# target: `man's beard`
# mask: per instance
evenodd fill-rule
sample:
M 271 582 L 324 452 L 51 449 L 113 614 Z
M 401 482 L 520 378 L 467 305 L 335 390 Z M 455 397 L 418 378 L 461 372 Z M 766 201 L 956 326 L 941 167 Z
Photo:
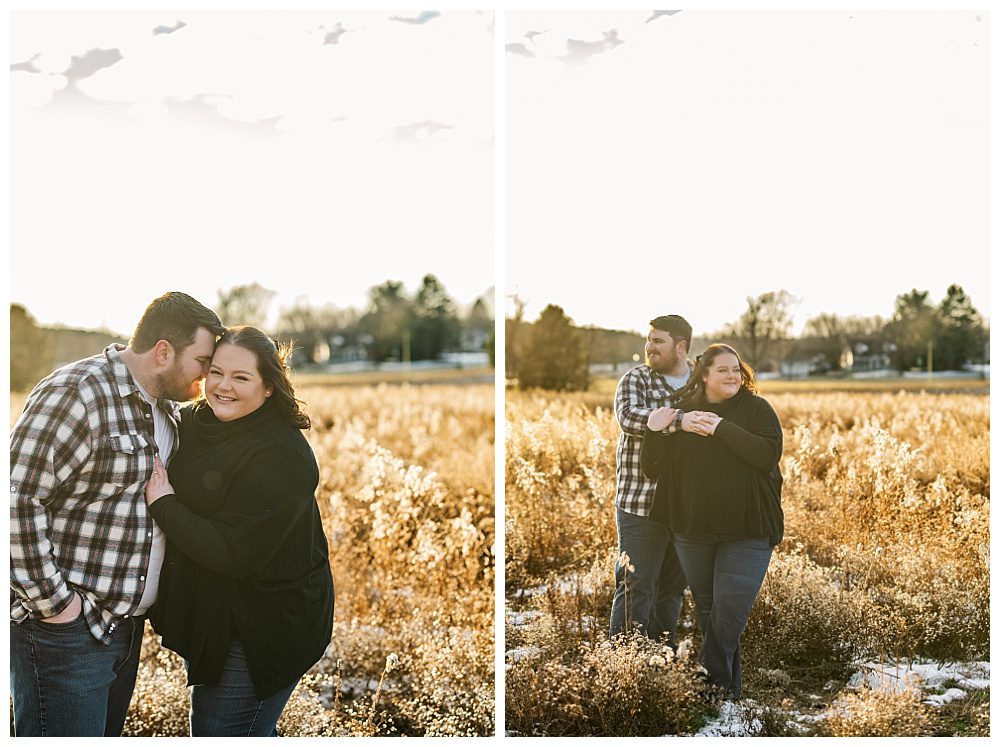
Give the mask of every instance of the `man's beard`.
M 677 361 L 677 355 L 663 354 L 658 356 L 656 361 L 651 360 L 648 352 L 644 352 L 645 364 L 650 368 L 660 373 L 665 373 L 673 368 Z
M 169 372 L 157 374 L 157 383 L 159 390 L 157 397 L 181 402 L 192 400 L 198 397 L 201 391 L 198 381 L 192 382 L 184 377 L 179 366 L 175 365 Z

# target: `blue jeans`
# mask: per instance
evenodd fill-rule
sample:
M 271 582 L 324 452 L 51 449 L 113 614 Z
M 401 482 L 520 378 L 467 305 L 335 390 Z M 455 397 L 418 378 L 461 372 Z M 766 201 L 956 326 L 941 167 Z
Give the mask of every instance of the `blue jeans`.
M 742 675 L 740 661 L 740 637 L 747 624 L 753 604 L 761 587 L 773 550 L 768 540 L 761 538 L 727 538 L 714 535 L 675 535 L 674 540 L 677 554 L 691 589 L 703 638 L 700 660 L 708 672 L 711 681 L 726 690 L 737 700 L 742 694 Z
M 33 619 L 10 624 L 11 646 L 10 679 L 14 711 L 15 736 L 120 736 L 134 689 L 141 649 L 144 621 L 143 617 L 121 620 L 117 626 L 110 644 L 106 646 L 94 637 L 82 614 L 68 623 L 52 624 Z
M 610 633 L 612 637 L 636 626 L 649 637 L 655 640 L 667 632 L 669 643 L 674 644 L 677 625 L 683 601 L 685 578 L 674 549 L 671 532 L 666 526 L 649 518 L 626 512 L 618 508 L 617 523 L 619 543 L 618 551 L 627 553 L 635 571 L 628 571 L 616 562 L 615 570 L 616 588 L 611 610 Z
M 263 700 L 256 695 L 241 640 L 232 640 L 229 649 L 220 681 L 212 685 L 193 685 L 191 697 L 191 736 L 278 736 L 276 725 L 285 706 L 297 684 L 297 680 L 281 691 Z

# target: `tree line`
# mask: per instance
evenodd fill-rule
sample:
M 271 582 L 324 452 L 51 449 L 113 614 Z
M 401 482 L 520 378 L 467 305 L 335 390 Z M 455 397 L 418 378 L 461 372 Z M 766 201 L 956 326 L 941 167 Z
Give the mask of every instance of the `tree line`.
M 367 307 L 362 310 L 331 305 L 313 306 L 303 301 L 281 310 L 271 328 L 266 328 L 269 308 L 275 293 L 257 283 L 236 286 L 220 292 L 216 310 L 225 324 L 251 324 L 264 329 L 278 340 L 295 342 L 297 364 L 312 364 L 348 360 L 366 360 L 371 362 L 437 360 L 446 352 L 465 351 L 483 351 L 489 354 L 492 366 L 494 328 L 492 308 L 492 289 L 481 295 L 463 312 L 435 275 L 426 274 L 413 294 L 408 294 L 402 282 L 390 280 L 369 289 Z
M 343 361 L 414 361 L 439 359 L 445 352 L 486 352 L 493 366 L 494 333 L 492 289 L 487 291 L 462 310 L 435 275 L 426 274 L 411 295 L 400 281 L 388 280 L 370 289 L 365 309 L 340 308 L 333 305 L 313 306 L 302 300 L 278 312 L 275 324 L 268 325 L 269 310 L 276 293 L 255 282 L 220 290 L 214 308 L 225 324 L 247 324 L 259 327 L 279 340 L 294 342 L 293 366 Z M 40 325 L 22 304 L 10 304 L 11 355 L 11 390 L 27 390 L 59 364 L 67 363 L 67 349 L 72 351 L 73 360 L 100 352 L 107 344 L 123 340 L 114 334 L 80 330 L 51 329 Z M 67 336 L 86 336 L 86 352 L 66 343 Z
M 798 299 L 784 289 L 747 297 L 747 306 L 739 318 L 714 332 L 694 336 L 690 355 L 695 356 L 711 342 L 722 341 L 733 345 L 757 371 L 779 372 L 793 364 L 811 374 L 837 375 L 849 371 L 890 367 L 901 373 L 916 368 L 935 371 L 960 370 L 970 364 L 988 362 L 989 329 L 962 286 L 952 283 L 939 304 L 932 304 L 928 291 L 914 289 L 896 296 L 892 318 L 820 314 L 807 320 L 799 337 L 792 337 L 793 311 Z M 615 364 L 642 360 L 644 337 L 634 332 L 575 326 L 560 306 L 549 304 L 534 323 L 524 320 L 524 301 L 514 296 L 512 314 L 506 318 L 506 375 L 522 388 L 537 387 L 561 390 L 582 390 L 588 387 L 592 364 Z

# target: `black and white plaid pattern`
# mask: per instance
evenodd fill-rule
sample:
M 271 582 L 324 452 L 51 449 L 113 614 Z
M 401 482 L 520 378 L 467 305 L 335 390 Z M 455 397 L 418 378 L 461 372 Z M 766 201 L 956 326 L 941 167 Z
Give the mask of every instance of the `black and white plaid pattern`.
M 143 496 L 157 452 L 151 411 L 120 355 L 121 346 L 111 345 L 102 354 L 63 367 L 42 380 L 31 393 L 12 434 L 10 485 L 11 620 L 55 616 L 71 602 L 73 589 L 81 594 L 85 618 L 94 636 L 107 644 L 120 619 L 132 615 L 142 596 L 150 551 L 153 526 Z M 160 399 L 157 405 L 165 410 L 176 435 L 179 412 L 178 404 Z
M 621 428 L 616 451 L 616 472 L 617 482 L 616 505 L 625 512 L 648 517 L 652 505 L 656 482 L 645 477 L 641 469 L 640 454 L 642 439 L 647 419 L 651 411 L 659 407 L 668 406 L 670 394 L 674 391 L 663 375 L 656 372 L 644 364 L 631 369 L 623 376 L 617 387 L 614 402 L 615 416 Z M 679 417 L 664 432 L 674 433 L 681 426 Z

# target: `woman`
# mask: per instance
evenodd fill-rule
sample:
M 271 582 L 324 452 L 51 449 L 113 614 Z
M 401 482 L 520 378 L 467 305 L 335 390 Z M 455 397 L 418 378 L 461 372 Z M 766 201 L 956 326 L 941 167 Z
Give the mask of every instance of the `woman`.
M 327 544 L 315 498 L 319 468 L 301 431 L 311 424 L 294 395 L 285 364 L 288 353 L 254 327 L 230 328 L 218 342 L 205 383 L 205 399 L 182 411 L 179 449 L 170 463 L 169 478 L 159 461 L 146 489 L 146 503 L 169 543 L 151 621 L 164 645 L 185 657 L 191 691 L 191 736 L 277 736 L 276 723 L 299 678 L 321 657 L 331 638 L 334 596 Z
M 773 550 L 783 536 L 783 516 L 780 503 L 782 479 L 778 466 L 782 451 L 782 430 L 774 410 L 757 394 L 753 373 L 731 346 L 714 343 L 699 357 L 689 381 L 672 399 L 679 409 L 660 408 L 649 414 L 640 453 L 643 472 L 657 481 L 651 517 L 668 525 L 673 533 L 676 552 L 694 599 L 703 638 L 700 660 L 712 681 L 738 700 L 742 692 L 739 641 L 764 578 Z M 698 432 L 678 432 L 668 436 L 660 433 L 682 411 L 692 411 Z

